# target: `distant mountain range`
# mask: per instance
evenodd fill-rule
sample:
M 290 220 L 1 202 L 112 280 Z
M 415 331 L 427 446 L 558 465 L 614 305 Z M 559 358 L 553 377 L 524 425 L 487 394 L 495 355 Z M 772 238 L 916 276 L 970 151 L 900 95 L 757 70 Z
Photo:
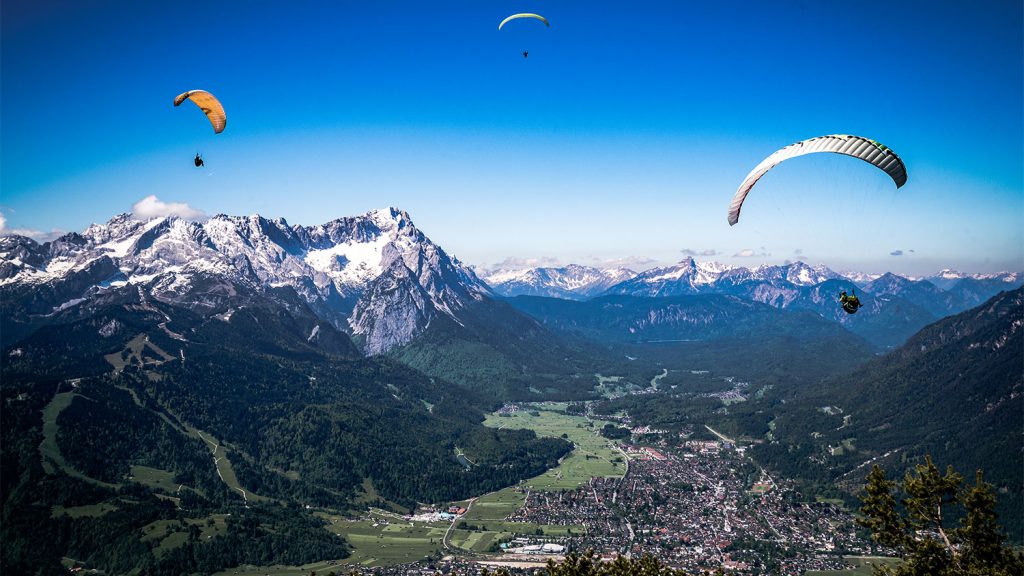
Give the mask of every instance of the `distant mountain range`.
M 605 296 L 581 302 L 550 298 L 521 296 L 509 299 L 509 303 L 537 319 L 544 325 L 561 332 L 577 333 L 598 342 L 639 343 L 658 343 L 784 336 L 805 340 L 844 334 L 848 340 L 864 342 L 838 325 L 806 310 L 781 310 L 769 305 L 730 295 L 712 294 L 654 297 L 624 296 Z
M 482 279 L 500 296 L 543 296 L 567 299 L 584 299 L 602 294 L 613 286 L 635 277 L 637 273 L 625 268 L 598 268 L 571 264 L 564 267 L 544 267 L 520 269 L 500 269 L 482 273 Z
M 800 261 L 782 265 L 761 265 L 753 268 L 739 267 L 711 261 L 699 261 L 687 258 L 674 265 L 655 268 L 639 273 L 623 268 L 603 269 L 572 264 L 562 267 L 544 267 L 490 270 L 482 273 L 481 277 L 498 296 L 542 296 L 578 300 L 607 295 L 625 295 L 655 297 L 716 293 L 721 294 L 739 292 L 758 293 L 752 286 L 767 285 L 781 289 L 813 286 L 829 280 L 843 280 L 878 294 L 898 294 L 877 290 L 881 286 L 899 281 L 916 283 L 927 282 L 958 300 L 955 305 L 976 305 L 1002 290 L 1011 289 L 1024 282 L 1024 272 L 1005 272 L 993 274 L 967 274 L 945 269 L 931 276 L 920 278 L 901 276 L 892 273 L 876 274 L 857 272 L 836 272 L 821 264 L 812 266 Z M 759 300 L 769 300 L 777 304 L 789 303 L 784 293 Z
M 736 267 L 714 262 L 700 262 L 688 257 L 675 265 L 651 269 L 608 287 L 599 297 L 614 295 L 653 298 L 718 294 L 735 296 L 783 309 L 806 310 L 838 323 L 883 349 L 901 344 L 905 339 L 930 322 L 974 306 L 1001 291 L 1015 288 L 1024 283 L 1024 273 L 1006 273 L 986 275 L 968 275 L 946 270 L 930 278 L 912 279 L 889 273 L 882 275 L 858 275 L 855 281 L 822 265 L 812 266 L 800 261 L 783 265 L 764 265 L 753 268 Z M 525 285 L 504 281 L 514 276 L 509 272 L 484 277 L 503 280 L 492 287 L 495 293 L 506 296 L 532 295 L 584 300 L 595 291 L 572 291 L 562 279 L 568 267 L 521 270 L 513 277 L 530 280 Z M 846 315 L 836 303 L 841 290 L 856 291 L 865 306 L 855 315 Z M 589 277 L 596 278 L 598 273 L 590 268 Z M 932 279 L 945 287 L 941 289 Z
M 782 309 L 810 311 L 861 336 L 880 349 L 897 345 L 929 322 L 960 311 L 1022 283 L 1023 274 L 967 275 L 945 270 L 930 279 L 913 280 L 892 274 L 871 278 L 857 290 L 866 307 L 851 317 L 835 305 L 839 290 L 854 288 L 854 281 L 823 266 L 810 266 L 800 261 L 779 266 L 737 267 L 687 258 L 677 264 L 636 273 L 626 269 L 600 269 L 582 266 L 489 271 L 482 281 L 470 267 L 451 256 L 419 230 L 406 212 L 391 207 L 314 226 L 291 225 L 282 219 L 218 215 L 202 223 L 167 217 L 139 220 L 126 213 L 42 245 L 20 235 L 0 237 L 0 326 L 6 344 L 54 322 L 57 313 L 89 306 L 124 290 L 138 291 L 151 299 L 208 315 L 228 315 L 246 306 L 249 298 L 269 296 L 281 303 L 303 301 L 311 312 L 309 323 L 326 322 L 366 355 L 396 354 L 437 376 L 438 347 L 457 347 L 442 354 L 452 362 L 467 349 L 461 342 L 489 342 L 483 355 L 498 364 L 523 365 L 524 357 L 579 358 L 579 350 L 566 345 L 543 328 L 535 329 L 514 309 L 495 302 L 495 296 L 543 296 L 577 300 L 610 295 L 650 298 L 703 295 L 728 295 Z M 460 360 L 461 377 L 453 366 L 447 375 L 468 382 L 481 374 Z M 517 332 L 531 334 L 531 345 L 506 346 L 522 339 L 508 331 L 510 326 L 520 326 Z

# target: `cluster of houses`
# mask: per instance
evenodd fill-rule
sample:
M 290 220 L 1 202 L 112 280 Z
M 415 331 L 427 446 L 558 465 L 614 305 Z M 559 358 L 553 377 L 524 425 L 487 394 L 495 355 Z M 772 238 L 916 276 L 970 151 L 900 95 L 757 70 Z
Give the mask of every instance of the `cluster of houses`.
M 678 448 L 627 445 L 622 448 L 630 458 L 629 474 L 623 478 L 595 478 L 577 489 L 548 492 L 529 492 L 524 506 L 506 519 L 510 521 L 574 527 L 575 531 L 555 544 L 567 551 L 592 550 L 610 556 L 651 554 L 670 565 L 695 572 L 719 568 L 736 573 L 769 571 L 780 574 L 801 574 L 808 570 L 843 569 L 842 554 L 871 553 L 870 544 L 859 537 L 853 517 L 833 504 L 801 501 L 790 487 L 779 485 L 727 442 L 693 440 Z M 534 544 L 530 552 L 539 554 L 544 545 Z
M 666 460 L 667 456 L 653 447 L 629 445 L 622 445 L 622 449 L 631 460 Z
M 630 429 L 633 435 L 654 435 L 665 434 L 669 432 L 667 430 L 652 428 L 646 425 L 641 426 L 637 426 Z

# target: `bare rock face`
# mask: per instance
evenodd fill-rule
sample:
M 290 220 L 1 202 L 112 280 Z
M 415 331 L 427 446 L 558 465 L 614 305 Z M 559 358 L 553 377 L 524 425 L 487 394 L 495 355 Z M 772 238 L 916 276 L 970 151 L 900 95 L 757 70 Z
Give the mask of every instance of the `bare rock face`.
M 0 237 L 0 297 L 8 303 L 3 312 L 6 319 L 22 320 L 83 304 L 112 291 L 139 290 L 156 300 L 205 314 L 222 314 L 243 303 L 244 295 L 256 292 L 271 294 L 284 288 L 295 292 L 318 317 L 353 335 L 368 354 L 380 354 L 415 337 L 440 313 L 456 319 L 468 302 L 490 296 L 490 290 L 469 268 L 447 254 L 416 228 L 408 214 L 393 207 L 308 227 L 290 225 L 283 219 L 218 215 L 203 222 L 186 221 L 172 216 L 140 221 L 125 213 L 104 224 L 93 224 L 81 234 L 72 233 L 41 246 L 27 237 Z
M 408 342 L 428 326 L 437 313 L 437 309 L 430 303 L 430 294 L 420 286 L 415 275 L 397 259 L 386 272 L 372 282 L 357 303 L 350 322 L 353 332 L 361 341 L 364 351 L 371 355 L 383 353 L 392 348 Z

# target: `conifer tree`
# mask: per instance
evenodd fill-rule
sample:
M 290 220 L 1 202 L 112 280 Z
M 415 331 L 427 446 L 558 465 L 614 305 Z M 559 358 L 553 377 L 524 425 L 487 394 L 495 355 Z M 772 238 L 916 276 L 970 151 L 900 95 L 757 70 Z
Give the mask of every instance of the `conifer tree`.
M 995 496 L 991 485 L 984 482 L 982 472 L 978 471 L 973 486 L 963 487 L 963 477 L 950 466 L 943 475 L 927 456 L 925 461 L 906 473 L 901 486 L 904 496 L 897 507 L 897 482 L 888 479 L 884 471 L 876 464 L 869 474 L 862 502 L 860 524 L 871 530 L 873 539 L 880 544 L 898 550 L 904 561 L 894 567 L 876 567 L 876 574 L 896 576 L 1019 576 L 1024 574 L 1024 556 L 1004 546 L 1004 540 L 995 511 Z M 950 519 L 960 517 L 958 526 Z

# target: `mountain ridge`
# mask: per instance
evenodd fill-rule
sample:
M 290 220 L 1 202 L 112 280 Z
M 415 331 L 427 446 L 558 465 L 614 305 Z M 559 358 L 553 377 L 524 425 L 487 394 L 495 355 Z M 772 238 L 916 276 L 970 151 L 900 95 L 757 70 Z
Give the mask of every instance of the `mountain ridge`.
M 125 213 L 103 224 L 90 225 L 83 233 L 72 233 L 42 245 L 19 236 L 0 237 L 0 293 L 7 301 L 22 301 L 31 292 L 38 293 L 26 307 L 4 306 L 4 321 L 19 334 L 16 324 L 28 324 L 64 306 L 75 306 L 106 291 L 132 286 L 145 287 L 154 298 L 218 313 L 230 300 L 231 287 L 215 302 L 192 297 L 192 280 L 206 276 L 221 276 L 232 285 L 267 291 L 287 285 L 308 302 L 320 317 L 353 336 L 367 355 L 379 354 L 411 340 L 441 314 L 456 318 L 468 303 L 490 296 L 491 290 L 469 269 L 419 232 L 406 212 L 390 207 L 313 226 L 290 225 L 282 218 L 271 220 L 258 215 L 240 216 L 215 215 L 200 224 L 172 216 L 138 220 Z
M 546 296 L 567 299 L 583 299 L 599 295 L 612 286 L 636 276 L 637 273 L 627 268 L 599 268 L 572 264 L 561 267 L 547 267 L 516 269 L 500 269 L 487 271 L 482 277 L 495 293 L 505 297 L 522 296 Z

